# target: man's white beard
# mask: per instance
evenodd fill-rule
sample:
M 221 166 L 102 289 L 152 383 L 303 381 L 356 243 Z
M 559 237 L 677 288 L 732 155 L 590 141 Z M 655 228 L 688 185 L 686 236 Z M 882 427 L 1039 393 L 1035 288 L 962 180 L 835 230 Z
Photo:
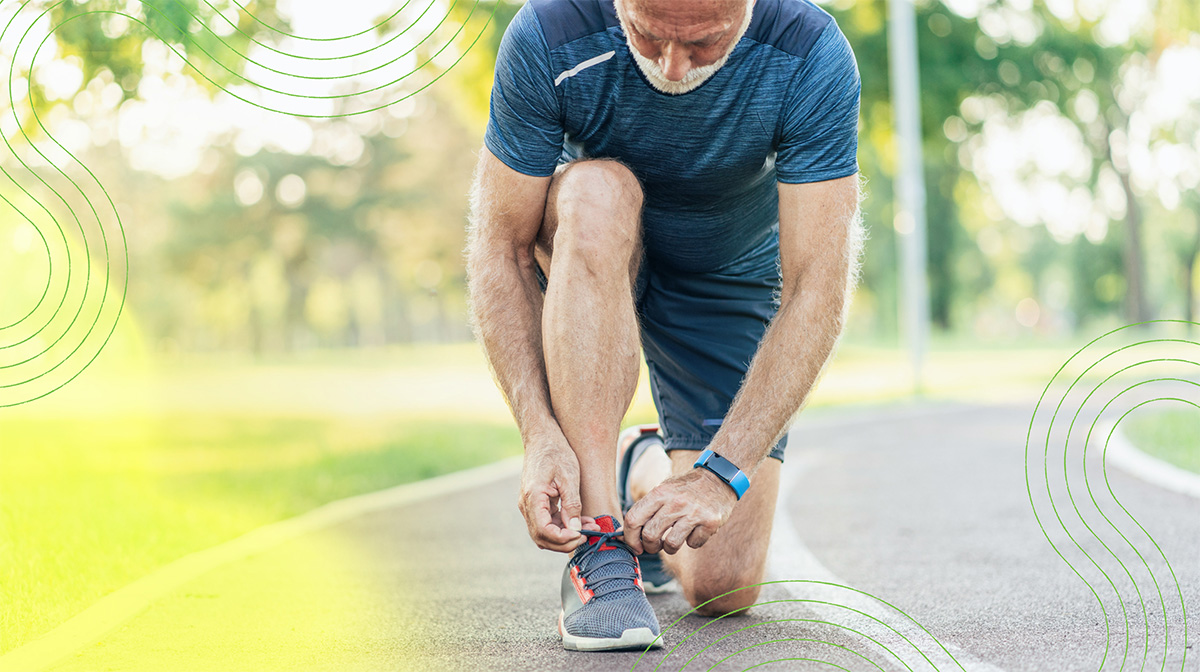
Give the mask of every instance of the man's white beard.
M 681 81 L 673 81 L 666 78 L 657 62 L 642 55 L 630 43 L 629 48 L 638 67 L 652 86 L 661 92 L 669 94 L 679 94 L 686 93 L 697 88 L 710 78 L 724 65 L 728 58 L 728 54 L 713 64 L 690 69 Z
M 711 78 L 726 62 L 733 50 L 747 31 L 752 19 L 753 11 L 753 2 L 748 2 L 743 20 L 729 53 L 714 63 L 690 69 L 681 81 L 674 81 L 667 79 L 657 62 L 643 56 L 633 45 L 627 36 L 628 47 L 639 69 L 654 88 L 666 94 L 681 94 L 694 90 Z

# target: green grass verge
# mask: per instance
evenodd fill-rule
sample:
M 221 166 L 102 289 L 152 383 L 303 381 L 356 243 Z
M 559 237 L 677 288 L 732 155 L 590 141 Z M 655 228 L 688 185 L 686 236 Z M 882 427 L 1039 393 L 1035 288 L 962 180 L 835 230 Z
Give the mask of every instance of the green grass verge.
M 521 452 L 520 438 L 512 423 L 400 419 L 228 416 L 176 414 L 154 418 L 44 419 L 0 418 L 0 653 L 6 652 L 55 627 L 106 594 L 186 554 L 218 544 L 267 523 L 297 515 L 329 501 L 475 466 Z
M 1148 454 L 1195 473 L 1200 473 L 1200 411 L 1192 410 L 1172 410 L 1134 416 L 1122 424 L 1127 436 L 1140 449 Z

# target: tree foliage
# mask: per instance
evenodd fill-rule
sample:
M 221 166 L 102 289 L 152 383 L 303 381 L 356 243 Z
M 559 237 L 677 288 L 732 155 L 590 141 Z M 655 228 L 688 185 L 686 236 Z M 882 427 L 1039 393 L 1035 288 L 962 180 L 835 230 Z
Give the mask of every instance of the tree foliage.
M 61 53 L 78 57 L 83 65 L 84 81 L 89 81 L 101 70 L 108 70 L 131 96 L 143 73 L 142 44 L 150 38 L 166 44 L 193 66 L 187 73 L 213 93 L 243 80 L 239 75 L 245 64 L 244 58 L 252 44 L 289 30 L 288 22 L 275 11 L 275 0 L 251 0 L 236 12 L 217 13 L 209 2 L 197 0 L 141 0 L 134 2 L 62 0 L 51 9 L 51 22 Z M 211 27 L 219 27 L 223 35 L 215 34 Z M 228 15 L 236 16 L 232 24 Z

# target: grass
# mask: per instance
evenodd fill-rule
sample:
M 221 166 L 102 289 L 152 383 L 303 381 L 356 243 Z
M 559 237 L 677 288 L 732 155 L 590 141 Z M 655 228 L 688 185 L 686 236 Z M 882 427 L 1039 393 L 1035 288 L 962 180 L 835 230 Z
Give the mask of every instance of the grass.
M 1131 440 L 1138 448 L 1151 455 L 1183 469 L 1200 474 L 1200 412 L 1192 409 L 1164 411 L 1150 414 L 1135 415 L 1122 425 Z
M 302 513 L 329 501 L 474 466 L 521 452 L 519 436 L 511 425 L 465 419 L 450 425 L 440 421 L 387 418 L 240 417 L 201 414 L 175 414 L 150 418 L 88 418 L 69 421 L 41 418 L 0 418 L 0 653 L 11 650 L 64 621 L 104 595 L 185 554 L 218 544 L 262 525 Z

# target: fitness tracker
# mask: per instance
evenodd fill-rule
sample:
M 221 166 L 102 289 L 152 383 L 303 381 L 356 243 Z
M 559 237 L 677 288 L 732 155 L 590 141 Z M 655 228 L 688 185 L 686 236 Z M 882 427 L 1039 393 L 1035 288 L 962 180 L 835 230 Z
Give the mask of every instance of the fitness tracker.
M 728 460 L 709 449 L 704 449 L 693 466 L 705 468 L 714 473 L 731 487 L 740 501 L 749 486 L 749 479 L 741 470 Z

